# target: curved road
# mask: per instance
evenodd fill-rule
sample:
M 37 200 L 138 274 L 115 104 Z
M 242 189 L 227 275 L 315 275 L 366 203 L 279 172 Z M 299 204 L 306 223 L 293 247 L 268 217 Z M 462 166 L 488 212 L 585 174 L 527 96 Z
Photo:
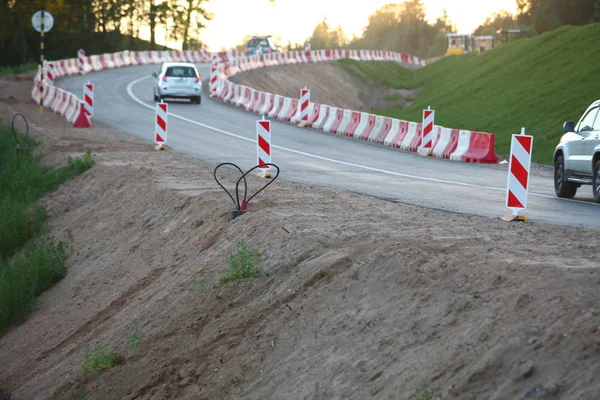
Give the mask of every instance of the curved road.
M 495 218 L 509 212 L 504 206 L 507 165 L 483 165 L 457 162 L 418 155 L 306 128 L 299 128 L 292 124 L 273 120 L 272 125 L 272 161 L 281 168 L 281 179 L 312 185 L 319 185 L 349 190 L 391 200 L 433 208 Z M 179 152 L 187 153 L 214 164 L 227 161 L 236 163 L 246 170 L 256 165 L 256 115 L 209 97 L 206 93 L 209 84 L 205 79 L 202 105 L 169 102 L 168 146 Z M 116 130 L 153 142 L 155 109 L 152 93 L 152 74 L 159 66 L 140 66 L 115 69 L 66 78 L 57 85 L 82 97 L 82 84 L 88 80 L 95 83 L 95 120 Z M 582 187 L 576 200 L 557 199 L 554 194 L 552 176 L 547 172 L 532 173 L 528 205 L 525 215 L 532 221 L 600 229 L 600 205 L 591 202 L 591 187 Z M 210 76 L 210 65 L 199 64 L 198 69 L 203 78 Z

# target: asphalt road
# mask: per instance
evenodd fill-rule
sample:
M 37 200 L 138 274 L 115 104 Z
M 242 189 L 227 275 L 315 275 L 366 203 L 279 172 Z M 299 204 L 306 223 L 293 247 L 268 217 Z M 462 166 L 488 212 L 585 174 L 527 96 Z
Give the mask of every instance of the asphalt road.
M 275 120 L 272 124 L 272 161 L 281 168 L 280 179 L 314 185 L 345 189 L 378 197 L 433 208 L 495 218 L 507 213 L 505 206 L 507 165 L 480 165 L 426 157 L 335 135 L 304 128 Z M 169 102 L 168 138 L 167 146 L 179 152 L 190 154 L 215 165 L 221 162 L 234 162 L 246 170 L 256 165 L 256 115 L 214 99 L 209 98 L 207 94 L 210 66 L 199 64 L 198 68 L 204 80 L 204 93 L 201 105 L 180 102 Z M 65 78 L 56 84 L 82 97 L 82 84 L 88 80 L 95 83 L 95 99 L 94 120 L 122 132 L 153 142 L 155 109 L 152 91 L 153 79 L 150 75 L 158 66 L 141 66 L 116 69 Z M 533 222 L 578 226 L 600 229 L 600 205 L 592 203 L 591 187 L 582 187 L 576 200 L 557 199 L 554 194 L 551 172 L 537 171 L 531 175 L 531 183 L 527 210 L 523 213 Z

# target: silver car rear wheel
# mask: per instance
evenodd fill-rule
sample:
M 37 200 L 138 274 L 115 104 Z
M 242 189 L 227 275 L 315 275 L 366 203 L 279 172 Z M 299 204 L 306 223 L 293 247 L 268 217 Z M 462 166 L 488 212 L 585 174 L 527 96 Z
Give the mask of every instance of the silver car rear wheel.
M 593 176 L 593 185 L 592 183 L 593 191 L 593 195 L 595 202 L 600 203 L 600 161 L 597 161 L 594 167 Z
M 554 180 L 555 192 L 558 197 L 563 198 L 573 198 L 575 195 L 577 190 L 577 186 L 571 182 L 569 182 L 565 172 L 564 164 L 564 160 L 562 155 L 558 155 L 555 160 L 554 165 Z

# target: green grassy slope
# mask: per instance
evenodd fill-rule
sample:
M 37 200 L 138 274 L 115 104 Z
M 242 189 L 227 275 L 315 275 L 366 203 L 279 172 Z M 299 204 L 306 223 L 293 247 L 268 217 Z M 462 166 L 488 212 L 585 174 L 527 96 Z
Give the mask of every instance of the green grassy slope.
M 521 127 L 526 127 L 526 133 L 535 135 L 533 161 L 541 163 L 551 163 L 553 150 L 562 134 L 562 123 L 566 120 L 577 120 L 590 103 L 600 98 L 600 23 L 581 27 L 564 27 L 530 39 L 519 40 L 483 53 L 448 57 L 419 70 L 410 70 L 388 62 L 359 63 L 348 60 L 339 61 L 345 67 L 354 66 L 376 82 L 384 83 L 395 88 L 422 88 L 411 106 L 405 109 L 399 106 L 373 111 L 378 114 L 415 121 L 421 121 L 423 109 L 430 105 L 436 112 L 436 123 L 446 127 L 496 133 L 496 151 L 500 154 L 509 154 L 510 134 L 518 134 Z

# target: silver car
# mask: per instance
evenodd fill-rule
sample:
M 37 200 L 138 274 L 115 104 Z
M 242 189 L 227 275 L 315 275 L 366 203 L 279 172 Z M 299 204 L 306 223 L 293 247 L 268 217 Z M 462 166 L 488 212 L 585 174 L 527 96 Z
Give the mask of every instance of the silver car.
M 202 87 L 201 78 L 194 64 L 188 63 L 163 63 L 158 73 L 151 74 L 155 78 L 154 89 L 154 101 L 162 101 L 167 98 L 179 99 L 186 98 L 193 102 L 200 104 Z
M 554 152 L 554 179 L 556 196 L 563 198 L 573 198 L 581 185 L 592 185 L 594 200 L 600 204 L 600 99 L 590 105 L 584 113 L 577 124 L 572 121 L 564 122 L 563 129 L 567 132 L 561 138 Z

